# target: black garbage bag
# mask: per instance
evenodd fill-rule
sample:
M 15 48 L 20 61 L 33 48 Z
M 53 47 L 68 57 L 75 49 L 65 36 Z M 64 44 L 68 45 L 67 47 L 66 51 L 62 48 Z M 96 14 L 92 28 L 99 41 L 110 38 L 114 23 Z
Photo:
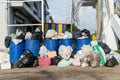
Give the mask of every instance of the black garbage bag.
M 114 66 L 119 64 L 115 57 L 114 56 L 108 60 L 107 61 L 105 65 L 107 67 L 114 67 Z
M 74 39 L 76 39 L 82 36 L 82 31 L 81 33 L 80 29 L 76 29 L 76 30 L 72 32 L 73 38 Z
M 4 42 L 6 48 L 8 48 L 10 44 L 11 37 L 10 36 L 6 36 Z
M 33 55 L 30 51 L 26 50 L 23 54 L 19 60 L 17 64 L 17 67 L 21 68 L 26 67 L 32 67 L 35 61 L 35 57 Z
M 43 41 L 42 31 L 40 32 L 34 32 L 32 35 L 31 39 L 40 40 L 40 42 L 44 42 Z
M 24 33 L 20 33 L 22 34 L 17 35 L 16 39 L 24 39 L 25 36 Z
M 55 57 L 51 59 L 52 61 L 51 65 L 56 65 L 63 59 L 59 56 L 55 56 Z
M 103 49 L 106 54 L 110 53 L 111 51 L 111 50 L 108 45 L 102 42 L 98 42 L 98 45 Z
M 82 32 L 82 36 L 91 37 L 90 32 L 89 30 L 85 29 L 83 29 Z

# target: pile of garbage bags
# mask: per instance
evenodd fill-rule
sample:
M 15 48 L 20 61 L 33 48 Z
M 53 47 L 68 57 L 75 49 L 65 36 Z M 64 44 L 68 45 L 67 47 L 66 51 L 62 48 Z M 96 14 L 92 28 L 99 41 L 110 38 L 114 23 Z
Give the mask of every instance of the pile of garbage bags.
M 57 44 L 58 45 L 58 50 L 54 49 L 55 50 L 49 50 L 47 46 L 51 46 L 56 45 L 56 44 L 48 45 L 43 44 L 39 47 L 38 54 L 36 57 L 33 52 L 31 50 L 25 49 L 25 50 L 19 58 L 17 62 L 16 64 L 15 62 L 15 67 L 23 68 L 24 67 L 33 67 L 38 66 L 43 67 L 52 65 L 56 65 L 58 67 L 78 66 L 79 67 L 86 67 L 90 66 L 94 68 L 97 67 L 103 66 L 110 67 L 114 67 L 114 66 L 119 64 L 120 62 L 120 54 L 116 52 L 111 50 L 108 45 L 100 41 L 94 40 L 95 41 L 91 41 L 91 43 L 86 45 L 87 44 L 82 45 L 80 48 L 80 50 L 76 51 L 75 47 L 74 47 L 70 45 L 61 45 Z M 67 32 L 63 33 L 60 35 L 59 36 L 55 30 L 48 30 L 46 35 L 45 38 L 46 39 L 56 40 L 65 39 L 73 39 L 73 40 L 89 38 L 91 37 L 90 31 L 86 29 L 80 30 L 79 29 L 74 31 L 72 32 L 74 33 Z M 8 48 L 10 44 L 10 40 L 14 41 L 17 45 L 21 40 L 38 40 L 42 43 L 43 41 L 44 43 L 42 31 L 38 29 L 36 29 L 35 32 L 31 32 L 23 33 L 22 31 L 18 30 L 16 30 L 16 34 L 12 34 L 6 37 L 5 40 L 5 46 Z M 19 39 L 19 41 L 18 41 L 14 39 Z M 60 42 L 59 40 L 58 43 Z
M 67 31 L 66 32 L 61 34 L 62 35 L 58 35 L 58 34 L 55 30 L 51 29 L 47 31 L 45 38 L 56 39 L 71 39 L 72 37 L 72 33 L 71 33 Z

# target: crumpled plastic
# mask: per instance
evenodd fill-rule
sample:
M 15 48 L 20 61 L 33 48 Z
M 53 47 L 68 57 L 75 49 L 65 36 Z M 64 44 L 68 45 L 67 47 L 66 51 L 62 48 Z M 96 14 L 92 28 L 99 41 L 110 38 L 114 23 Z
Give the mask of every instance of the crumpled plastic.
M 39 53 L 40 57 L 46 57 L 47 56 L 47 52 L 48 50 L 47 49 L 43 44 L 40 48 L 40 49 Z
M 51 29 L 52 30 L 48 30 L 46 34 L 46 38 L 52 38 L 56 36 L 57 36 L 57 32 L 56 31 Z
M 32 33 L 31 32 L 27 32 L 25 36 L 25 39 L 31 39 L 32 35 Z
M 81 48 L 83 54 L 86 55 L 90 55 L 90 54 L 92 51 L 92 47 L 89 45 L 83 45 Z
M 112 56 L 114 56 L 118 62 L 119 64 L 120 62 L 120 54 L 114 51 L 110 51 L 112 52 L 109 54 L 108 53 L 109 57 L 108 59 L 112 58 Z
M 65 39 L 71 39 L 72 37 L 72 33 L 67 31 L 63 34 L 62 38 Z
M 59 47 L 59 54 L 63 59 L 68 60 L 70 57 L 73 50 L 70 46 L 66 46 L 62 45 Z
M 84 46 L 80 49 L 82 50 L 77 51 L 77 54 L 75 54 L 74 58 L 73 62 L 74 61 L 73 65 L 84 67 L 85 67 L 89 66 L 90 56 L 91 51 L 92 53 L 92 49 L 90 45 L 82 45 Z M 76 61 L 75 62 L 75 60 L 76 60 Z
M 72 64 L 75 66 L 81 66 L 80 58 L 80 54 L 75 54 L 73 59 Z
M 40 67 L 49 66 L 51 65 L 51 58 L 47 57 L 42 58 L 44 57 L 39 57 L 38 60 L 38 64 Z
M 54 58 L 56 55 L 57 57 L 57 55 L 56 51 L 48 51 L 47 54 L 49 58 Z
M 71 65 L 72 64 L 72 60 L 74 59 L 70 58 L 69 60 L 62 59 L 58 64 L 57 66 L 60 67 L 67 67 Z
M 92 45 L 93 51 L 99 52 L 98 53 L 100 57 L 100 66 L 104 66 L 106 62 L 106 58 L 105 53 L 102 48 L 98 45 L 94 45 L 93 47 Z

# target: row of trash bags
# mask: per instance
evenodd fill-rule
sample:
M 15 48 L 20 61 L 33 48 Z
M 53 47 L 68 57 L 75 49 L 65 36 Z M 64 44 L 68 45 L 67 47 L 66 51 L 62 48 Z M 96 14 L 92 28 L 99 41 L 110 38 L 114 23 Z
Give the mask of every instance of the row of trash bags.
M 96 45 L 96 42 L 92 42 L 90 47 L 90 45 L 83 45 L 80 51 L 77 51 L 76 54 L 72 54 L 73 50 L 71 46 L 67 46 L 61 45 L 59 48 L 58 52 L 59 54 L 56 53 L 56 51 L 52 51 L 46 50 L 48 49 L 44 46 L 45 45 L 41 46 L 39 53 L 39 57 L 35 58 L 34 59 L 34 55 L 33 58 L 29 58 L 27 54 L 25 58 L 24 54 L 25 55 L 24 53 L 23 55 L 19 60 L 17 64 L 17 66 L 21 68 L 22 67 L 28 67 L 28 63 L 30 68 L 30 64 L 32 67 L 36 65 L 37 67 L 37 65 L 41 67 L 53 65 L 57 65 L 59 67 L 67 67 L 73 65 L 73 66 L 86 67 L 90 66 L 95 68 L 96 67 L 105 66 L 110 67 L 114 67 L 114 66 L 119 64 L 120 62 L 120 54 L 118 54 L 118 53 L 114 51 L 110 51 L 109 53 L 105 53 L 104 49 L 99 45 L 98 46 L 98 42 Z M 30 51 L 26 51 L 25 53 L 30 54 L 28 55 L 32 54 Z M 25 59 L 26 57 L 27 59 L 27 60 Z M 27 61 L 29 62 L 24 62 Z
M 107 46 L 108 45 L 102 42 L 94 41 L 90 43 L 92 44 L 86 44 L 81 46 L 77 46 L 78 49 L 76 51 L 72 46 L 66 45 L 60 45 L 57 52 L 56 50 L 54 51 L 53 49 L 52 51 L 48 49 L 48 47 L 44 45 L 41 46 L 39 50 L 39 56 L 36 56 L 35 57 L 33 49 L 32 51 L 28 49 L 25 50 L 15 65 L 15 66 L 20 68 L 25 67 L 33 67 L 38 65 L 40 66 L 44 66 L 57 65 L 59 67 L 66 67 L 71 65 L 83 67 L 91 66 L 94 67 L 105 66 L 112 67 L 120 63 L 119 57 L 120 55 L 118 53 L 111 51 L 111 49 Z M 72 38 L 77 39 L 81 38 L 81 37 L 86 39 L 86 38 L 90 37 L 90 32 L 87 30 L 85 29 L 81 31 L 78 30 L 76 34 L 76 35 L 79 34 L 78 36 L 72 36 L 74 32 L 72 34 L 68 32 L 64 33 L 65 34 L 58 37 L 57 33 L 53 30 L 48 30 L 47 35 L 46 33 L 46 38 L 55 39 L 62 39 L 60 38 L 67 39 Z M 41 41 L 42 39 L 42 32 L 38 30 L 38 32 L 35 32 L 31 34 L 31 32 L 27 32 L 24 36 L 24 39 L 28 40 L 31 39 L 36 40 L 36 39 Z M 18 39 L 18 37 L 8 36 L 10 39 L 10 40 L 16 38 Z M 23 32 L 20 32 L 18 31 L 17 36 L 21 36 L 19 35 Z M 5 41 L 5 43 L 6 41 L 5 46 L 8 41 L 9 44 L 9 40 L 7 38 Z M 21 40 L 23 38 L 22 36 Z M 31 45 L 33 46 L 32 48 L 35 46 Z M 80 44 L 82 43 L 77 43 Z M 55 43 L 54 45 L 56 45 Z M 7 46 L 9 46 L 8 44 Z M 48 46 L 50 46 L 49 44 Z
M 45 48 L 44 50 L 46 51 L 40 52 L 40 58 L 45 59 L 45 61 L 48 61 L 49 63 L 47 66 L 51 66 L 50 65 L 50 61 L 52 65 L 57 65 L 59 67 L 66 67 L 71 65 L 83 67 L 89 67 L 87 66 L 97 67 L 101 66 L 114 67 L 114 66 L 119 64 L 120 62 L 120 54 L 116 53 L 118 52 L 112 51 L 111 50 L 105 43 L 94 41 L 90 43 L 92 44 L 90 45 L 83 45 L 80 51 L 78 51 L 74 54 L 72 53 L 73 51 L 72 47 L 68 46 L 61 45 L 59 48 L 59 55 L 56 55 L 55 52 L 54 52 L 50 54 L 49 53 L 45 47 L 46 46 L 42 46 L 41 49 L 44 47 Z M 52 56 L 52 57 L 50 56 L 51 54 Z M 107 47 L 105 47 L 106 45 Z M 103 48 L 104 46 L 105 48 Z M 108 47 L 108 50 L 107 48 Z M 53 64 L 54 63 L 56 64 Z

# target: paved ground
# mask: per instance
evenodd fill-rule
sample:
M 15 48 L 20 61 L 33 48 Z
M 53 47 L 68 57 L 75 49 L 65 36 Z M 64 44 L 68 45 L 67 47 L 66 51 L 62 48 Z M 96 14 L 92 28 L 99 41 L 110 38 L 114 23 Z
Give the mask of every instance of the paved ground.
M 27 68 L 18 68 L 7 70 L 0 70 L 0 80 L 120 80 L 120 65 L 119 65 L 117 66 L 116 66 L 113 68 L 104 67 L 94 68 L 89 67 L 85 68 L 78 67 L 72 66 L 65 68 L 59 68 L 55 66 L 47 67 L 43 67 Z

